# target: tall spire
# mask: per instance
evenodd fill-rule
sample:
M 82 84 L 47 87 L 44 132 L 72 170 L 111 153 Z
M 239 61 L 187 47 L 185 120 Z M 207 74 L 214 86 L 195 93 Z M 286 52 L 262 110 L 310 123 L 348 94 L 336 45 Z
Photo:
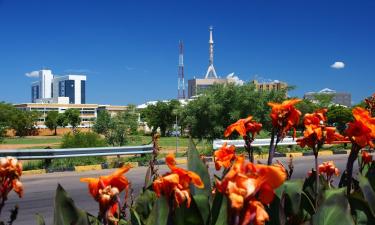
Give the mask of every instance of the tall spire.
M 210 35 L 209 44 L 209 63 L 208 70 L 207 70 L 205 78 L 217 78 L 217 76 L 213 63 L 214 50 L 213 47 L 214 42 L 213 41 L 213 28 L 211 25 L 209 28 Z

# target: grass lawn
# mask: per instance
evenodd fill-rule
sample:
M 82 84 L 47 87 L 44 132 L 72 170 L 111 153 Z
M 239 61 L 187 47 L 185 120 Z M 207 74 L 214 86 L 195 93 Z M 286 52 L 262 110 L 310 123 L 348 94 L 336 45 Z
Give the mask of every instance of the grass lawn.
M 41 137 L 39 136 L 37 137 L 25 137 L 21 138 L 17 137 L 13 138 L 5 138 L 3 143 L 1 144 L 41 144 L 56 143 L 60 143 L 62 139 L 62 137 L 58 136 L 54 137 L 56 136 Z

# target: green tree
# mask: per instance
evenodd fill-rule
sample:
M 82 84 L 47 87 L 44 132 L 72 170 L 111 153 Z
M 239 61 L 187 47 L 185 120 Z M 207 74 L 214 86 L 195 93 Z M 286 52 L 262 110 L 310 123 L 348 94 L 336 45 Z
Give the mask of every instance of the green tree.
M 217 84 L 213 86 L 205 91 L 201 96 L 194 100 L 189 102 L 183 109 L 182 124 L 188 129 L 191 136 L 196 138 L 212 140 L 216 138 L 223 138 L 223 134 L 226 127 L 239 119 L 252 115 L 256 121 L 263 123 L 263 129 L 270 130 L 270 117 L 269 119 L 270 108 L 267 103 L 271 101 L 275 102 L 279 102 L 285 99 L 286 95 L 286 90 L 278 91 L 256 91 L 254 84 L 247 84 L 240 86 L 232 84 L 222 85 Z
M 45 124 L 51 131 L 54 130 L 54 135 L 57 135 L 57 128 L 59 125 L 58 123 L 59 115 L 58 111 L 49 111 L 45 119 Z
M 76 127 L 81 124 L 80 111 L 77 109 L 69 108 L 64 112 L 67 123 L 72 127 L 73 132 L 76 132 Z
M 180 107 L 180 102 L 176 100 L 172 100 L 168 102 L 165 102 L 159 101 L 154 105 L 148 105 L 141 113 L 142 118 L 146 121 L 148 126 L 152 128 L 152 132 L 155 133 L 158 128 L 160 129 L 161 136 L 166 136 L 168 130 L 172 130 L 175 120 L 176 115 L 175 113 Z
M 325 108 L 329 107 L 332 103 L 334 96 L 333 94 L 321 93 L 316 93 L 315 95 L 314 93 L 314 98 L 317 102 L 318 107 L 321 108 Z
M 11 118 L 11 123 L 10 128 L 14 129 L 14 132 L 15 130 L 17 136 L 22 137 L 33 134 L 35 132 L 36 128 L 36 123 L 39 117 L 40 117 L 40 113 L 35 111 L 31 111 L 15 110 L 12 115 Z
M 57 117 L 57 125 L 60 127 L 65 127 L 69 124 L 68 123 L 67 119 L 64 113 L 59 113 Z
M 107 111 L 103 111 L 99 113 L 97 120 L 93 128 L 94 131 L 105 136 L 107 143 L 114 146 L 118 145 L 119 146 L 125 145 L 128 141 L 128 136 L 132 134 L 136 134 L 138 127 L 138 114 L 135 109 L 136 106 L 130 105 L 126 111 L 118 114 L 113 117 L 112 118 Z
M 99 134 L 107 135 L 107 134 L 109 131 L 111 125 L 111 121 L 112 119 L 110 114 L 105 110 L 98 112 L 97 118 L 93 126 L 93 131 Z
M 0 143 L 1 143 L 6 135 L 7 128 L 8 129 L 9 129 L 11 125 L 11 119 L 16 109 L 10 104 L 4 102 L 0 102 Z
M 327 117 L 328 123 L 335 126 L 339 131 L 341 134 L 346 128 L 346 124 L 351 121 L 353 120 L 352 110 L 350 108 L 343 106 L 332 106 L 328 108 Z

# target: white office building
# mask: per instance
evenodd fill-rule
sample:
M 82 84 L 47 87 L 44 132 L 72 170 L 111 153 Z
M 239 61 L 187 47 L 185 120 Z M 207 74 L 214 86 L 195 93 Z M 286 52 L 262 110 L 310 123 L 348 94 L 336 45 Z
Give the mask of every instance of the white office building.
M 50 70 L 39 70 L 39 81 L 33 82 L 31 86 L 31 97 L 32 103 L 49 103 L 72 104 L 86 104 L 86 75 L 76 75 L 54 76 Z

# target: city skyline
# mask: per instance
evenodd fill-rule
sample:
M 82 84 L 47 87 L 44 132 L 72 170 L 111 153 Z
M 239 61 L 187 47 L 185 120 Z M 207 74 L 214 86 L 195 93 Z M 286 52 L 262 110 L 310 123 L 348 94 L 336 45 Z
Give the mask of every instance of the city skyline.
M 370 1 L 355 3 L 347 1 L 321 1 L 303 4 L 297 1 L 280 2 L 272 1 L 267 3 L 256 1 L 249 3 L 240 1 L 235 4 L 222 4 L 191 2 L 176 3 L 172 1 L 161 4 L 149 2 L 140 6 L 130 2 L 122 3 L 111 1 L 104 3 L 85 1 L 69 1 L 50 3 L 46 1 L 18 2 L 3 0 L 0 4 L 0 22 L 2 33 L 0 37 L 0 57 L 3 62 L 0 67 L 0 76 L 3 80 L 0 91 L 0 100 L 15 103 L 29 102 L 30 85 L 34 80 L 24 75 L 43 68 L 52 69 L 57 75 L 68 74 L 84 74 L 88 76 L 87 85 L 87 102 L 91 103 L 124 105 L 130 103 L 139 104 L 152 100 L 171 99 L 177 97 L 178 49 L 179 39 L 184 41 L 185 53 L 184 57 L 185 81 L 194 77 L 203 78 L 207 70 L 208 62 L 208 28 L 211 24 L 214 28 L 215 54 L 215 69 L 221 78 L 233 72 L 243 80 L 249 81 L 257 77 L 274 80 L 281 80 L 298 87 L 289 95 L 301 97 L 307 92 L 328 88 L 343 92 L 351 92 L 354 104 L 374 92 L 375 66 L 372 61 L 375 51 L 374 34 L 375 16 L 371 13 L 375 8 L 375 3 Z M 185 9 L 182 13 L 180 7 Z

